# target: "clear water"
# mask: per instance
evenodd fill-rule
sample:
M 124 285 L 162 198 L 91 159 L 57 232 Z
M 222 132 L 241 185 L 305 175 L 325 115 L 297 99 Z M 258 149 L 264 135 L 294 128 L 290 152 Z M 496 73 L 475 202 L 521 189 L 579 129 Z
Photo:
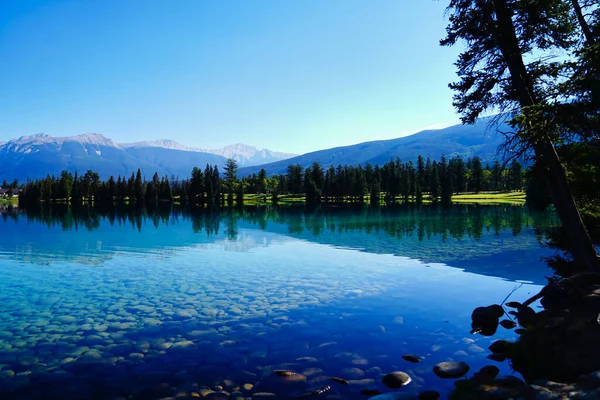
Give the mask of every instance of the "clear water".
M 219 385 L 230 393 L 239 388 L 242 398 L 252 397 L 252 390 L 244 390 L 280 368 L 306 374 L 306 386 L 278 388 L 277 399 L 331 387 L 321 398 L 369 398 L 358 393 L 366 388 L 389 392 L 380 382 L 382 373 L 401 370 L 412 376 L 412 383 L 395 391 L 414 395 L 429 388 L 447 395 L 454 381 L 437 378 L 431 371 L 436 363 L 449 360 L 466 361 L 474 372 L 484 365 L 496 364 L 504 374 L 512 374 L 511 366 L 486 359 L 488 345 L 499 338 L 514 339 L 514 332 L 501 328 L 493 338 L 470 334 L 470 314 L 475 307 L 501 302 L 515 288 L 510 300 L 523 300 L 538 291 L 551 271 L 539 260 L 550 252 L 540 244 L 543 229 L 555 223 L 550 214 L 532 214 L 522 207 L 495 206 L 461 207 L 448 210 L 434 209 L 359 210 L 329 209 L 308 213 L 290 208 L 237 210 L 215 214 L 162 209 L 150 213 L 129 211 L 104 214 L 85 209 L 78 212 L 56 210 L 2 214 L 0 250 L 0 399 L 72 399 L 160 398 L 203 394 Z M 408 353 L 423 357 L 423 361 L 413 365 L 400 357 Z M 352 381 L 347 387 L 328 380 L 332 375 Z

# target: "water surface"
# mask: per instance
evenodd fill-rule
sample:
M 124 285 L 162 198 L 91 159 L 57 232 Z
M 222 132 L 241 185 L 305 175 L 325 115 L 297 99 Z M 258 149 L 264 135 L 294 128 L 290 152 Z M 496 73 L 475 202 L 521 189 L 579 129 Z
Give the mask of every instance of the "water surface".
M 363 209 L 326 209 L 308 212 L 290 208 L 258 208 L 211 213 L 202 211 L 184 212 L 166 208 L 150 211 L 126 210 L 103 213 L 88 209 L 75 211 L 56 209 L 2 214 L 0 256 L 0 398 L 69 399 L 160 398 L 204 394 L 209 390 L 241 391 L 241 399 L 259 390 L 278 391 L 277 398 L 294 396 L 331 386 L 322 398 L 369 398 L 358 393 L 366 388 L 389 392 L 380 382 L 383 373 L 400 370 L 410 374 L 413 382 L 397 391 L 415 395 L 428 388 L 448 394 L 454 381 L 437 378 L 431 371 L 436 363 L 449 360 L 467 361 L 472 373 L 488 363 L 486 347 L 494 340 L 514 338 L 514 332 L 502 329 L 492 338 L 469 334 L 471 311 L 478 306 L 499 303 L 514 289 L 511 299 L 522 300 L 539 290 L 550 271 L 539 259 L 550 254 L 541 244 L 543 229 L 556 223 L 550 214 L 531 214 L 521 207 L 497 206 L 459 206 L 446 210 L 433 208 Z M 268 378 L 275 369 L 293 370 L 308 376 L 305 386 L 269 387 Z M 416 354 L 424 359 L 415 365 L 400 358 L 405 354 Z M 333 375 L 351 381 L 348 387 L 329 380 Z M 497 364 L 505 375 L 513 373 L 509 365 Z

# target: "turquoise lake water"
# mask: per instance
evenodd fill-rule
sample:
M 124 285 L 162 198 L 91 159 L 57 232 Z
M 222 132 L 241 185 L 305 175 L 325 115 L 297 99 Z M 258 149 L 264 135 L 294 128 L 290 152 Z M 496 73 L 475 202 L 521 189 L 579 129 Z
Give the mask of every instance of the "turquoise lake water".
M 432 388 L 446 396 L 455 385 L 432 374 L 433 365 L 445 360 L 466 361 L 471 367 L 468 377 L 484 365 L 495 364 L 506 375 L 514 373 L 508 364 L 487 360 L 489 344 L 498 339 L 515 339 L 513 331 L 500 328 L 493 338 L 469 334 L 473 308 L 502 302 L 512 290 L 511 300 L 521 301 L 538 292 L 552 271 L 539 259 L 552 253 L 541 244 L 544 229 L 557 223 L 550 213 L 534 214 L 519 206 L 457 206 L 447 210 L 433 208 L 365 209 L 323 209 L 311 212 L 290 208 L 255 208 L 214 213 L 177 211 L 170 209 L 101 213 L 86 209 L 75 212 L 59 209 L 30 212 L 3 212 L 0 227 L 0 399 L 150 399 L 205 396 L 210 399 L 268 398 L 256 392 L 276 393 L 274 398 L 292 398 L 330 387 L 317 398 L 366 399 L 360 392 L 367 389 L 413 395 Z M 394 371 L 405 371 L 413 382 L 393 391 L 380 384 L 382 375 Z M 307 377 L 300 382 L 273 381 L 273 370 L 292 370 Z M 406 353 L 423 357 L 418 364 L 403 360 Z M 330 381 L 330 377 L 347 379 L 349 386 Z

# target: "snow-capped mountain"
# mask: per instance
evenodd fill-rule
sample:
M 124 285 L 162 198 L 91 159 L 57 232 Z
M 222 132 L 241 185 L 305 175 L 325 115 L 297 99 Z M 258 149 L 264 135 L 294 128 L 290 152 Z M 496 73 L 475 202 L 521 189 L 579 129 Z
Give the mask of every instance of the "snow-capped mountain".
M 244 167 L 264 164 L 287 159 L 297 156 L 297 154 L 293 154 L 273 151 L 266 149 L 259 149 L 255 147 L 239 143 L 216 149 L 204 149 L 202 151 L 218 155 L 236 160 L 239 165 Z
M 183 151 L 204 152 L 210 153 L 207 151 L 205 151 L 198 148 L 189 147 L 169 139 L 159 139 L 161 140 L 145 141 L 130 143 L 122 143 L 119 145 L 125 149 L 134 147 L 135 148 L 139 148 L 152 147 Z
M 52 147 L 59 151 L 61 150 L 63 145 L 79 144 L 86 153 L 90 150 L 97 153 L 101 147 L 120 148 L 116 143 L 102 135 L 93 133 L 83 134 L 71 137 L 52 137 L 46 134 L 41 133 L 31 136 L 23 136 L 1 144 L 2 149 L 10 152 L 28 154 L 34 152 L 38 152 L 48 146 Z
M 283 160 L 297 156 L 297 154 L 293 154 L 273 151 L 266 149 L 259 149 L 255 147 L 239 143 L 231 145 L 218 149 L 204 149 L 189 147 L 169 139 L 161 139 L 163 140 L 146 141 L 122 144 L 119 145 L 128 151 L 128 149 L 155 148 L 159 148 L 184 151 L 207 153 L 217 155 L 226 158 L 231 158 L 235 160 L 240 167 L 246 167 L 259 165 Z
M 89 169 L 96 171 L 103 177 L 122 175 L 129 175 L 138 168 L 149 172 L 157 167 L 141 160 L 136 159 L 127 153 L 116 143 L 100 134 L 86 134 L 69 137 L 53 137 L 43 134 L 24 136 L 11 140 L 0 146 L 0 178 L 10 180 L 17 178 L 22 181 L 28 178 L 36 179 L 50 175 L 59 175 L 62 170 L 77 171 L 84 173 Z M 165 175 L 168 171 L 161 168 L 156 171 Z
M 234 158 L 242 166 L 252 166 L 276 161 L 295 156 L 266 150 L 259 150 L 251 146 L 241 145 L 229 146 L 223 149 L 207 150 L 189 147 L 168 139 L 124 144 L 119 144 L 100 134 L 91 133 L 68 137 L 54 137 L 41 133 L 34 135 L 20 137 L 0 144 L 0 179 L 12 180 L 16 178 L 23 181 L 29 178 L 33 179 L 44 177 L 48 174 L 58 176 L 62 170 L 84 173 L 89 169 L 98 172 L 103 179 L 113 176 L 129 176 L 140 168 L 146 177 L 150 177 L 156 172 L 162 176 L 178 176 L 183 179 L 189 176 L 194 166 L 203 168 L 208 164 L 223 168 L 228 157 Z

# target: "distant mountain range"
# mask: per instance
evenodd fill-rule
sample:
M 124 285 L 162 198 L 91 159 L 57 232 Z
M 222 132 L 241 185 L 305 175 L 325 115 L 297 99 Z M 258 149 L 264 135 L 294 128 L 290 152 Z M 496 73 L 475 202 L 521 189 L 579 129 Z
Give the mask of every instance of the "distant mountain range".
M 429 157 L 433 160 L 439 160 L 443 153 L 448 158 L 460 156 L 464 159 L 478 155 L 484 162 L 491 162 L 502 158 L 498 153 L 499 146 L 504 142 L 504 137 L 497 131 L 508 131 L 509 127 L 505 124 L 493 124 L 493 118 L 483 118 L 473 125 L 455 125 L 447 128 L 436 130 L 426 130 L 407 136 L 395 139 L 364 142 L 359 144 L 328 149 L 308 153 L 282 161 L 239 169 L 239 176 L 245 176 L 260 172 L 261 167 L 265 169 L 268 175 L 280 174 L 285 173 L 289 164 L 299 164 L 305 168 L 317 160 L 325 169 L 332 165 L 364 165 L 368 163 L 375 165 L 382 165 L 387 162 L 398 157 L 403 161 L 415 161 L 420 154 L 425 158 Z
M 381 165 L 397 157 L 404 161 L 415 161 L 419 155 L 437 160 L 444 154 L 448 157 L 460 156 L 466 158 L 477 155 L 486 163 L 498 158 L 497 151 L 504 138 L 497 130 L 507 130 L 506 126 L 489 126 L 490 119 L 483 119 L 474 125 L 458 125 L 438 130 L 428 130 L 396 139 L 375 141 L 317 151 L 298 156 L 240 144 L 236 144 L 219 149 L 203 149 L 189 147 L 170 140 L 161 140 L 119 144 L 100 134 L 86 134 L 69 137 L 53 137 L 43 134 L 22 137 L 0 144 L 0 180 L 18 179 L 22 182 L 29 178 L 34 179 L 44 177 L 48 174 L 58 176 L 62 170 L 85 172 L 90 169 L 99 173 L 103 180 L 111 176 L 128 176 L 140 168 L 146 177 L 150 177 L 156 172 L 161 176 L 189 177 L 193 166 L 204 168 L 206 164 L 217 165 L 221 170 L 228 158 L 234 158 L 240 167 L 238 176 L 247 176 L 264 168 L 269 175 L 285 173 L 289 164 L 299 164 L 306 168 L 316 161 L 326 168 L 332 165 L 363 165 L 368 163 Z
M 119 144 L 102 135 L 90 133 L 69 137 L 54 137 L 44 134 L 23 137 L 0 143 L 0 181 L 18 179 L 23 182 L 28 178 L 33 179 L 44 177 L 49 174 L 58 176 L 62 170 L 83 173 L 89 169 L 99 173 L 102 179 L 106 179 L 110 176 L 128 176 L 140 168 L 146 177 L 150 177 L 156 172 L 161 176 L 178 176 L 182 178 L 188 177 L 195 166 L 204 168 L 206 164 L 216 165 L 220 168 L 224 167 L 226 160 L 230 157 L 236 160 L 240 166 L 249 166 L 277 161 L 296 155 L 277 152 L 266 149 L 260 150 L 254 147 L 242 144 L 231 145 L 221 149 L 207 150 L 191 148 L 170 140 L 162 140 L 123 144 Z
M 298 156 L 295 154 L 272 151 L 268 149 L 264 149 L 260 150 L 255 147 L 239 143 L 237 144 L 229 145 L 219 149 L 204 149 L 189 147 L 168 139 L 162 139 L 164 140 L 146 141 L 119 145 L 128 151 L 134 148 L 138 149 L 143 148 L 158 148 L 199 153 L 206 153 L 221 156 L 226 159 L 231 158 L 235 160 L 240 167 L 244 167 L 268 163 L 274 160 L 282 160 Z

